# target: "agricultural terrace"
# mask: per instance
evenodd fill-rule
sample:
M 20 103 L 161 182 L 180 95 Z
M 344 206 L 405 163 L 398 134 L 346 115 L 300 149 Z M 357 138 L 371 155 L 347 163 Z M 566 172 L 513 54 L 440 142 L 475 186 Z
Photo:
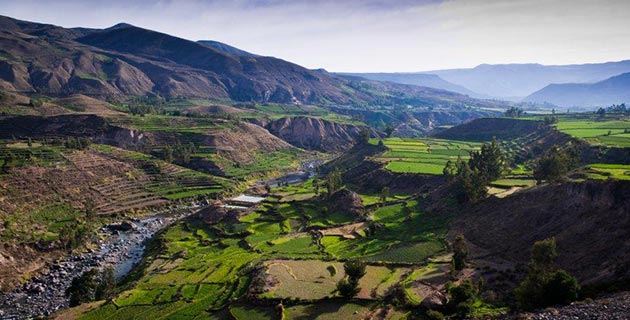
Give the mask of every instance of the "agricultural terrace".
M 169 228 L 157 239 L 139 271 L 130 277 L 138 280 L 132 283 L 110 303 L 106 303 L 83 316 L 84 319 L 119 318 L 149 319 L 158 318 L 188 318 L 221 319 L 228 315 L 236 319 L 271 319 L 278 298 L 285 299 L 284 318 L 289 319 L 361 319 L 377 312 L 379 300 L 388 289 L 397 284 L 401 285 L 412 304 L 416 304 L 446 281 L 450 258 L 446 253 L 443 240 L 446 232 L 447 217 L 426 214 L 417 201 L 396 199 L 368 211 L 364 217 L 345 212 L 329 212 L 324 200 L 318 196 L 313 181 L 309 180 L 303 184 L 276 188 L 255 210 L 241 216 L 237 219 L 209 225 L 196 218 L 185 220 Z M 366 275 L 360 280 L 362 302 L 348 303 L 333 298 L 336 282 L 344 276 L 342 260 L 360 257 L 370 262 Z M 246 306 L 247 293 L 262 301 L 270 298 L 268 306 Z
M 210 118 L 193 118 L 181 116 L 158 115 L 152 114 L 148 114 L 143 116 L 131 115 L 117 116 L 111 118 L 112 123 L 119 126 L 131 128 L 143 131 L 163 131 L 189 133 L 207 133 L 213 131 L 231 128 L 232 124 L 226 120 Z
M 382 141 L 389 150 L 374 159 L 386 163 L 386 168 L 392 172 L 439 175 L 443 174 L 443 170 L 448 160 L 455 161 L 459 158 L 463 160 L 469 159 L 469 152 L 479 149 L 483 143 L 427 138 L 387 138 Z M 532 178 L 532 170 L 521 165 L 513 169 L 505 178 L 492 182 L 488 193 L 501 197 L 506 196 L 523 188 L 534 186 L 536 181 Z M 517 140 L 499 141 L 501 147 L 510 157 L 520 151 L 525 141 Z M 372 139 L 370 143 L 378 143 L 378 139 Z
M 583 139 L 592 144 L 599 145 L 603 145 L 613 147 L 630 147 L 630 117 L 619 114 L 608 114 L 604 116 L 600 116 L 595 114 L 564 114 L 557 115 L 558 121 L 555 125 L 557 129 L 574 137 Z
M 346 124 L 353 124 L 360 125 L 364 123 L 351 117 L 335 113 L 321 107 L 309 105 L 284 105 L 264 104 L 262 105 L 256 105 L 255 109 L 263 115 L 271 119 L 277 119 L 289 116 L 305 116 L 321 118 L 321 119 Z
M 51 243 L 60 239 L 64 232 L 82 227 L 86 230 L 93 229 L 117 214 L 141 214 L 152 208 L 167 205 L 174 200 L 186 202 L 201 197 L 218 197 L 220 193 L 237 189 L 238 185 L 230 180 L 195 171 L 165 162 L 148 155 L 104 145 L 93 144 L 84 150 L 68 149 L 62 143 L 49 141 L 7 141 L 0 143 L 0 197 L 13 205 L 0 206 L 0 215 L 6 222 L 0 233 L 0 238 L 12 241 Z
M 590 164 L 585 166 L 586 176 L 590 179 L 606 180 L 607 179 L 630 180 L 630 165 L 618 164 Z
M 469 158 L 469 151 L 480 149 L 481 143 L 425 138 L 387 138 L 382 140 L 385 145 L 389 150 L 376 158 L 377 161 L 387 162 L 387 170 L 398 173 L 408 173 L 441 175 L 448 160 L 455 161 L 459 157 L 465 160 Z M 376 144 L 380 140 L 376 139 L 371 139 L 371 143 Z

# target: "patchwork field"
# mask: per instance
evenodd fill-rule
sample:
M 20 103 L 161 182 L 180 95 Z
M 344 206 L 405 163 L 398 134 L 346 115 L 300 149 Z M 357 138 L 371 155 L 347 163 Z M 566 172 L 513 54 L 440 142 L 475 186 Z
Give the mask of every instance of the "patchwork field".
M 561 131 L 577 138 L 581 138 L 593 144 L 615 147 L 630 147 L 630 118 L 626 116 L 614 114 L 610 114 L 603 117 L 593 114 L 578 114 L 570 115 L 558 115 L 559 122 L 555 125 L 557 129 Z
M 630 165 L 616 164 L 591 164 L 585 167 L 587 173 L 587 177 L 591 179 L 598 179 L 603 180 L 607 179 L 630 180 Z
M 412 138 L 387 138 L 382 141 L 389 150 L 378 157 L 376 160 L 388 163 L 386 168 L 392 172 L 401 173 L 408 173 L 441 175 L 448 160 L 455 161 L 459 156 L 463 159 L 469 159 L 469 151 L 478 149 L 482 144 L 475 142 L 469 142 L 424 138 L 410 139 Z M 372 138 L 371 143 L 375 144 L 379 141 Z
M 131 276 L 137 280 L 113 300 L 86 314 L 84 319 L 98 319 L 106 315 L 121 318 L 152 319 L 156 317 L 181 318 L 223 318 L 227 312 L 234 319 L 271 319 L 276 311 L 272 308 L 247 306 L 246 300 L 249 292 L 264 300 L 281 298 L 301 303 L 286 305 L 284 315 L 287 319 L 330 318 L 327 310 L 338 312 L 335 317 L 345 314 L 352 319 L 378 312 L 378 305 L 370 303 L 339 303 L 335 290 L 336 284 L 344 275 L 343 259 L 362 258 L 368 261 L 367 273 L 361 280 L 359 298 L 370 300 L 382 297 L 396 284 L 403 285 L 407 294 L 420 301 L 428 291 L 417 292 L 422 275 L 443 276 L 443 271 L 435 271 L 436 265 L 430 258 L 444 254 L 446 250 L 443 242 L 448 218 L 426 214 L 416 200 L 409 200 L 377 208 L 365 217 L 343 212 L 328 211 L 321 199 L 315 199 L 317 191 L 312 179 L 301 185 L 273 188 L 272 194 L 256 209 L 239 217 L 237 221 L 227 220 L 211 225 L 194 218 L 179 223 L 162 234 L 143 264 L 144 271 Z M 444 270 L 448 270 L 448 263 L 442 263 Z M 380 227 L 369 228 L 373 224 Z

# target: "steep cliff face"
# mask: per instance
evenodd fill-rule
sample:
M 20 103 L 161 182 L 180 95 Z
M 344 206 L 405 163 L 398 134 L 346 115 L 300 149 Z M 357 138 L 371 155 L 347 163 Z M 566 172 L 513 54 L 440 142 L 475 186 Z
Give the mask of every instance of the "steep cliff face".
M 628 242 L 628 231 L 630 227 L 630 181 L 588 181 L 583 183 L 569 183 L 541 186 L 528 191 L 520 192 L 503 199 L 489 199 L 467 209 L 455 220 L 453 234 L 463 233 L 467 240 L 476 246 L 488 250 L 484 254 L 491 256 L 498 256 L 515 262 L 526 263 L 529 259 L 531 246 L 536 241 L 555 236 L 558 246 L 558 265 L 575 275 L 585 284 L 603 283 L 613 280 L 617 281 L 630 278 L 630 246 Z
M 365 127 L 356 125 L 344 124 L 323 120 L 319 118 L 305 117 L 288 117 L 266 123 L 266 127 L 272 134 L 293 145 L 305 149 L 329 152 L 349 149 L 355 142 L 357 138 Z M 377 132 L 371 132 L 371 136 L 378 136 Z

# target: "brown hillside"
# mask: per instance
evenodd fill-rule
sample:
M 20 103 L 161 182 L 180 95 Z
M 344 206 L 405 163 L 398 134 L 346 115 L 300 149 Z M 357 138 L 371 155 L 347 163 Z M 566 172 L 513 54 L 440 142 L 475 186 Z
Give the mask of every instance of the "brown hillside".
M 630 183 L 626 181 L 614 181 L 593 181 L 546 185 L 517 193 L 502 199 L 491 198 L 466 209 L 454 222 L 452 234 L 463 233 L 468 241 L 484 250 L 487 258 L 498 257 L 519 263 L 526 263 L 529 259 L 531 245 L 536 241 L 555 236 L 558 246 L 558 265 L 575 275 L 585 284 L 589 284 L 630 279 L 630 244 L 628 240 L 628 230 L 630 230 Z
M 75 94 L 64 98 L 58 99 L 53 102 L 55 104 L 77 112 L 84 113 L 88 113 L 105 116 L 118 115 L 122 115 L 123 113 L 113 110 L 113 105 L 110 104 L 104 101 L 89 97 L 82 94 Z

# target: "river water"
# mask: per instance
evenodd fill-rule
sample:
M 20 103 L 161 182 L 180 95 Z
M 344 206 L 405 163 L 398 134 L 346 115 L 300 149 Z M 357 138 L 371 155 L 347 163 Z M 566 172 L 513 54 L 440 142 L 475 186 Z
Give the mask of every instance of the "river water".
M 113 267 L 116 279 L 119 280 L 127 274 L 139 263 L 143 256 L 147 240 L 153 237 L 157 232 L 179 220 L 191 215 L 200 209 L 199 205 L 183 206 L 156 213 L 149 217 L 133 220 L 134 229 L 127 231 L 112 230 L 106 226 L 99 229 L 97 247 L 85 253 L 72 255 L 62 260 L 49 264 L 47 271 L 31 279 L 22 286 L 0 297 L 0 319 L 6 320 L 25 319 L 42 316 L 47 316 L 57 311 L 69 307 L 65 292 L 72 282 L 73 278 L 93 268 Z M 303 162 L 299 171 L 289 173 L 279 178 L 260 183 L 274 186 L 281 184 L 295 184 L 300 183 L 314 176 L 317 168 L 322 162 L 318 160 Z
M 121 231 L 113 230 L 104 225 L 98 232 L 97 247 L 85 253 L 72 255 L 62 260 L 49 264 L 47 271 L 32 279 L 22 286 L 11 292 L 0 297 L 0 319 L 26 319 L 41 316 L 47 316 L 56 311 L 68 307 L 68 300 L 64 292 L 70 285 L 73 278 L 95 267 L 99 268 L 112 266 L 117 280 L 129 273 L 132 269 L 143 257 L 146 241 L 154 236 L 156 232 L 173 223 L 196 212 L 200 207 L 196 205 L 175 208 L 164 212 L 159 212 L 152 216 L 131 221 L 135 227 L 128 231 Z

